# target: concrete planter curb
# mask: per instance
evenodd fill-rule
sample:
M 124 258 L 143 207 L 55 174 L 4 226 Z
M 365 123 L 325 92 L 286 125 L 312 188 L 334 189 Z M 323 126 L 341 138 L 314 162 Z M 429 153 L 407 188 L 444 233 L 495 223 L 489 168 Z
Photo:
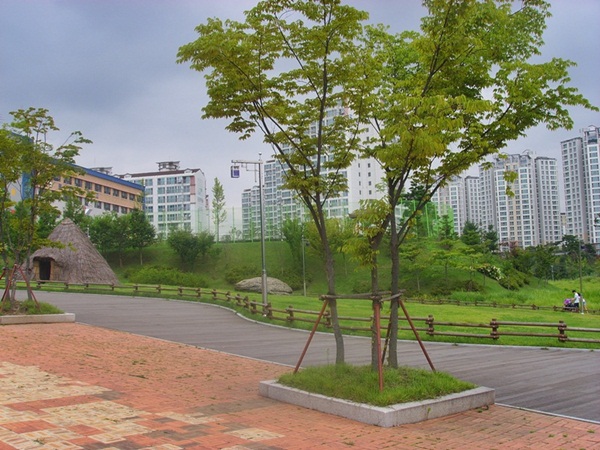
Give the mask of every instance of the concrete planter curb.
M 50 314 L 28 315 L 12 315 L 0 316 L 0 325 L 29 324 L 52 323 L 71 323 L 75 322 L 75 314 L 71 313 L 66 313 L 62 314 Z
M 327 397 L 322 395 L 307 392 L 281 385 L 275 380 L 259 382 L 259 395 L 276 400 L 343 417 L 363 423 L 385 427 L 391 427 L 404 424 L 415 423 L 430 419 L 441 417 L 493 404 L 495 400 L 495 391 L 489 388 L 481 387 L 442 397 L 435 399 L 394 405 L 387 407 L 380 407 Z

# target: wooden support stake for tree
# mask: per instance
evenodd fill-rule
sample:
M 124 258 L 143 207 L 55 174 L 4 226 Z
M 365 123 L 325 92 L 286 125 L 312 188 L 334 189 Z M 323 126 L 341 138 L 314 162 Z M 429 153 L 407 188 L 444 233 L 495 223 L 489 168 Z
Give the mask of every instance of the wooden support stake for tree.
M 299 360 L 295 368 L 293 374 L 297 373 L 299 369 L 303 359 L 306 353 L 318 326 L 324 314 L 326 308 L 329 302 L 329 300 L 325 298 L 323 301 L 323 305 L 315 323 L 312 329 L 308 339 L 303 350 Z

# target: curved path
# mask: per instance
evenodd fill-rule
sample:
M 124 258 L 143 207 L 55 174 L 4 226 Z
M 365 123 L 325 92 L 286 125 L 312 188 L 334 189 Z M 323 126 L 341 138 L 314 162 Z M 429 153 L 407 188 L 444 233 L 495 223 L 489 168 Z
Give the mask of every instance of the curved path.
M 241 317 L 231 310 L 210 305 L 183 301 L 106 295 L 35 292 L 40 301 L 52 303 L 67 312 L 75 313 L 77 322 L 143 335 L 272 362 L 295 366 L 308 337 L 308 332 L 261 324 Z M 527 347 L 511 347 L 425 343 L 426 347 L 436 369 L 450 373 L 462 379 L 496 389 L 496 403 L 591 421 L 600 423 L 600 352 L 587 350 L 546 349 Z M 331 363 L 335 361 L 335 345 L 332 335 L 317 333 L 303 361 L 304 366 Z M 349 363 L 370 364 L 370 338 L 345 337 L 346 359 Z M 399 346 L 399 360 L 401 364 L 426 368 L 428 365 L 417 343 L 404 341 Z

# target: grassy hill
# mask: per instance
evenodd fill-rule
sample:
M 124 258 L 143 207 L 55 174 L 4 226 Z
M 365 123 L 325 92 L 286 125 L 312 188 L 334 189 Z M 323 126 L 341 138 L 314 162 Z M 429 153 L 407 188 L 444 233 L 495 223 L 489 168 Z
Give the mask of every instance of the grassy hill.
M 577 281 L 548 282 L 525 277 L 526 283 L 517 290 L 507 290 L 496 281 L 473 270 L 470 264 L 470 256 L 456 253 L 445 262 L 436 251 L 434 242 L 420 247 L 419 252 L 426 264 L 421 263 L 421 270 L 415 270 L 415 266 L 407 260 L 403 260 L 400 283 L 407 297 L 448 298 L 457 300 L 486 301 L 508 304 L 560 305 L 565 297 L 569 297 L 572 289 L 579 289 Z M 219 243 L 215 245 L 212 252 L 203 259 L 199 258 L 194 267 L 182 267 L 177 255 L 164 241 L 143 250 L 143 267 L 157 266 L 173 268 L 196 275 L 204 287 L 228 290 L 233 290 L 235 282 L 247 277 L 260 276 L 261 272 L 260 242 Z M 284 280 L 293 287 L 296 295 L 302 295 L 303 271 L 302 264 L 295 263 L 287 242 L 266 242 L 266 262 L 268 275 Z M 358 266 L 356 262 L 344 255 L 336 255 L 336 291 L 341 294 L 368 292 L 370 284 L 369 270 Z M 322 264 L 317 255 L 308 249 L 305 253 L 305 268 L 308 296 L 315 297 L 325 292 L 327 284 Z M 141 268 L 137 251 L 128 251 L 122 256 L 122 267 L 117 254 L 107 255 L 108 262 L 123 282 L 131 281 L 131 276 Z M 380 287 L 385 290 L 390 284 L 390 260 L 380 254 Z M 585 295 L 588 301 L 600 297 L 600 285 L 595 278 L 587 277 L 585 281 Z M 490 257 L 489 263 L 500 267 L 502 260 L 497 257 Z

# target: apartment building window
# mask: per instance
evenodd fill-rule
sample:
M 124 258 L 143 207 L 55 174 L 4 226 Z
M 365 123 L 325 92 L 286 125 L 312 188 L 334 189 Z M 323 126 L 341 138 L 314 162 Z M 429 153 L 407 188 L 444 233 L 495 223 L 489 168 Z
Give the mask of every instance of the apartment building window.
M 75 178 L 74 181 L 75 186 L 80 187 L 82 187 L 83 183 L 81 179 Z
M 117 189 L 113 189 L 112 191 L 112 195 L 116 197 L 120 196 L 119 195 L 119 190 Z
M 92 183 L 88 181 L 86 181 L 85 184 L 85 189 L 88 190 L 92 190 Z
M 110 203 L 104 203 L 104 210 L 109 211 L 110 211 L 111 205 Z
M 104 193 L 106 194 L 110 194 L 111 192 L 111 188 L 107 186 L 104 186 Z
M 121 198 L 126 199 L 128 198 L 128 193 L 124 191 L 122 191 L 121 194 Z
M 96 183 L 94 187 L 94 190 L 97 192 L 101 192 L 102 188 L 102 186 L 101 185 Z

